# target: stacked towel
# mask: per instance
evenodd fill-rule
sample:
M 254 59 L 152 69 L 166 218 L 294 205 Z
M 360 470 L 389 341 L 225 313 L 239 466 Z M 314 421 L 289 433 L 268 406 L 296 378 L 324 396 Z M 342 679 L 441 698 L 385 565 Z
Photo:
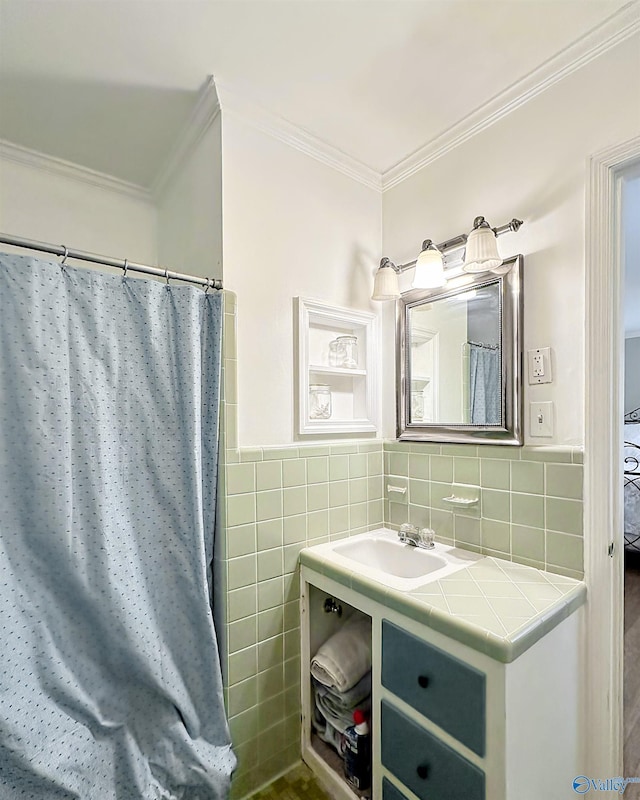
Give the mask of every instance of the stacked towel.
M 321 646 L 311 662 L 311 675 L 322 684 L 339 692 L 345 692 L 355 686 L 371 668 L 371 631 L 369 618 L 362 616 L 354 616 L 345 623 L 342 628 Z
M 327 721 L 316 706 L 313 713 L 312 723 L 313 727 L 320 739 L 331 745 L 338 753 L 342 754 L 342 734 Z
M 366 712 L 370 710 L 371 676 L 371 640 L 370 619 L 355 614 L 351 619 L 347 620 L 341 629 L 321 646 L 311 662 L 312 685 L 315 705 L 312 724 L 320 738 L 334 747 L 338 752 L 342 753 L 342 738 L 345 731 L 353 722 L 353 711 L 358 708 Z
M 313 688 L 316 707 L 326 721 L 342 734 L 353 722 L 353 711 L 358 708 L 366 712 L 370 710 L 371 678 L 371 673 L 367 672 L 357 684 L 345 693 L 337 692 L 313 680 Z

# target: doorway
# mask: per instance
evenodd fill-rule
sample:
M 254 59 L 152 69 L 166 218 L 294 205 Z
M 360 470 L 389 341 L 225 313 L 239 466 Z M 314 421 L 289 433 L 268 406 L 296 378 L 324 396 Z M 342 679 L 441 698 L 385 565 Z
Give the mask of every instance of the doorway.
M 624 277 L 620 238 L 622 189 L 625 175 L 634 167 L 640 166 L 640 136 L 593 154 L 590 160 L 587 185 L 585 314 L 586 318 L 585 363 L 585 463 L 584 488 L 585 579 L 588 588 L 585 628 L 585 750 L 584 754 L 585 774 L 613 777 L 623 775 L 623 628 L 624 616 L 623 495 L 621 445 L 623 438 L 624 375 L 623 362 L 624 345 L 623 314 Z

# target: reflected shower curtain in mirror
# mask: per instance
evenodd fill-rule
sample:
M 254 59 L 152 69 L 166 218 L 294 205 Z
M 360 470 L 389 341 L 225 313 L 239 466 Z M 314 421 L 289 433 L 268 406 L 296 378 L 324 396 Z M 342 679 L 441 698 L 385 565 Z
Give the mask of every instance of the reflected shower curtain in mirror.
M 476 425 L 501 425 L 501 393 L 500 352 L 498 348 L 492 348 L 484 347 L 471 343 L 469 367 L 470 371 L 470 423 Z
M 222 298 L 188 286 L 175 286 L 66 267 L 26 256 L 0 255 L 0 798 L 15 800 L 213 800 L 225 797 L 235 762 L 224 712 L 218 651 L 211 610 Z

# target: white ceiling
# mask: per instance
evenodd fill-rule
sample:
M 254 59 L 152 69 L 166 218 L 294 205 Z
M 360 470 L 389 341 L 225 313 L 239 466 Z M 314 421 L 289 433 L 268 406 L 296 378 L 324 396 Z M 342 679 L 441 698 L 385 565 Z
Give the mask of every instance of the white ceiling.
M 627 0 L 236 0 L 218 1 L 106 0 L 0 0 L 0 138 L 145 186 L 151 185 L 196 101 L 198 90 L 209 73 L 253 103 L 290 122 L 382 174 L 617 13 Z

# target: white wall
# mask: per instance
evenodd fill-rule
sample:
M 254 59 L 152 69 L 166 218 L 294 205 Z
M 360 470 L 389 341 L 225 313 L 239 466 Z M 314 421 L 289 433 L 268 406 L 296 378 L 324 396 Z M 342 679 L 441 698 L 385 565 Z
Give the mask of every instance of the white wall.
M 640 128 L 640 101 L 636 82 L 640 69 L 640 37 L 635 36 L 568 77 L 479 134 L 387 192 L 383 196 L 383 253 L 398 263 L 414 258 L 424 237 L 439 242 L 469 229 L 475 216 L 482 213 L 494 225 L 500 225 L 515 216 L 526 222 L 518 234 L 507 234 L 499 239 L 503 256 L 519 252 L 525 255 L 525 310 L 524 341 L 525 349 L 550 345 L 554 354 L 554 383 L 525 388 L 526 441 L 530 443 L 570 445 L 583 444 L 584 346 L 584 296 L 585 190 L 589 156 L 600 149 L 632 138 Z M 528 401 L 554 400 L 556 414 L 554 439 L 531 439 L 528 432 Z M 389 416 L 393 409 L 392 381 L 386 380 L 385 411 Z M 386 308 L 384 317 L 385 341 L 392 339 L 392 313 Z M 393 350 L 387 345 L 384 363 L 393 364 Z
M 183 273 L 222 279 L 222 140 L 221 119 L 219 114 L 194 148 L 177 168 L 161 191 L 157 200 L 158 216 L 158 250 L 160 263 Z
M 640 164 L 636 164 L 628 173 L 623 184 L 622 197 L 623 254 L 624 260 L 625 282 L 623 296 L 625 333 L 624 400 L 624 413 L 628 413 L 640 407 Z
M 623 298 L 625 335 L 629 338 L 640 336 L 640 160 L 626 170 L 622 186 L 621 209 L 622 241 L 624 268 L 624 287 Z
M 381 235 L 381 201 L 379 193 L 360 184 L 329 167 L 256 130 L 223 110 L 223 191 L 224 287 L 238 293 L 238 341 L 239 445 L 244 446 L 288 444 L 297 439 L 294 429 L 294 350 L 293 297 L 311 297 L 338 306 L 379 311 L 379 304 L 371 303 L 372 275 L 379 258 Z
M 97 186 L 43 169 L 0 159 L 0 231 L 9 234 L 145 263 L 156 263 L 156 215 L 154 206 L 147 200 L 109 189 Z M 0 244 L 0 249 L 7 251 L 13 249 Z M 32 250 L 15 251 L 34 254 Z

